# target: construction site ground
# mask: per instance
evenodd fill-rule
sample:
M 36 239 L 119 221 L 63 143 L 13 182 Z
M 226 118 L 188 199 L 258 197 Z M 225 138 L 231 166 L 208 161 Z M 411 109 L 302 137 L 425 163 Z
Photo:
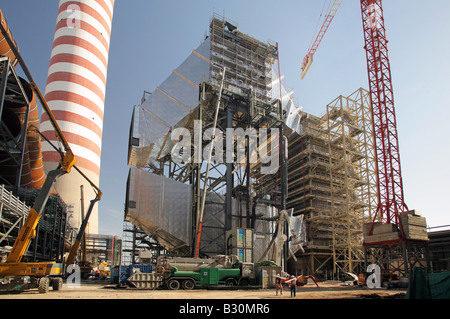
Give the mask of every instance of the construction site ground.
M 62 289 L 58 291 L 54 291 L 50 288 L 49 293 L 39 293 L 37 289 L 14 293 L 6 293 L 0 294 L 0 299 L 112 299 L 179 299 L 184 300 L 207 299 L 223 300 L 250 299 L 294 299 L 290 294 L 290 290 L 286 287 L 282 294 L 276 295 L 275 289 L 238 289 L 232 290 L 212 289 L 196 289 L 189 291 L 181 290 L 173 291 L 161 289 L 151 290 L 141 290 L 130 288 L 119 288 L 115 285 L 111 285 L 108 281 L 100 280 L 86 280 L 81 282 L 78 288 L 73 288 L 64 283 Z M 341 282 L 320 282 L 318 287 L 314 284 L 308 284 L 302 287 L 298 287 L 295 299 L 405 299 L 406 289 L 397 289 L 359 287 L 345 284 Z

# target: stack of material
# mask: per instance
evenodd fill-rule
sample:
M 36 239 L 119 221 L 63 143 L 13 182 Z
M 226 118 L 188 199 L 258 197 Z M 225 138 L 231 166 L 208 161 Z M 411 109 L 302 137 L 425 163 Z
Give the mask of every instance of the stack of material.
M 414 210 L 400 214 L 400 220 L 404 235 L 406 240 L 412 240 L 429 241 L 428 237 L 426 219 L 417 214 Z M 374 222 L 372 228 L 372 223 L 365 224 L 363 229 L 364 233 L 364 242 L 368 244 L 380 242 L 397 240 L 401 238 L 401 233 L 397 225 L 393 224 L 384 224 Z
M 371 244 L 375 243 L 388 241 L 392 241 L 400 239 L 400 234 L 398 228 L 395 224 L 385 224 L 374 222 L 372 228 L 372 223 L 368 223 L 364 224 L 363 228 L 364 234 L 364 240 L 365 244 Z
M 426 218 L 415 214 L 417 213 L 413 210 L 400 215 L 400 219 L 406 239 L 415 240 L 420 240 L 427 241 L 429 240 L 427 230 Z

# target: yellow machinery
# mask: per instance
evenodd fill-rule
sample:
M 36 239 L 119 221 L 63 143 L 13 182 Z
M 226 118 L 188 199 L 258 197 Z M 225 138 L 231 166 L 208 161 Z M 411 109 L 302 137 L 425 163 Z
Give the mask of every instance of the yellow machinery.
M 9 34 L 2 24 L 0 24 L 0 30 L 23 70 L 29 81 L 31 87 L 35 93 L 48 116 L 55 130 L 58 142 L 62 144 L 64 151 L 59 151 L 61 155 L 61 160 L 58 168 L 49 172 L 38 196 L 26 219 L 8 256 L 6 262 L 0 263 L 0 277 L 8 277 L 9 284 L 5 285 L 7 290 L 20 290 L 32 288 L 39 288 L 39 292 L 47 292 L 50 285 L 55 290 L 59 290 L 62 286 L 62 277 L 65 271 L 63 264 L 54 262 L 45 262 L 31 263 L 21 262 L 22 258 L 28 249 L 32 239 L 36 236 L 36 228 L 41 217 L 42 212 L 53 189 L 53 185 L 56 179 L 61 176 L 68 173 L 74 168 L 89 182 L 96 192 L 96 198 L 92 200 L 89 209 L 81 226 L 75 242 L 67 260 L 66 265 L 74 263 L 76 255 L 88 221 L 91 212 L 95 203 L 100 200 L 102 193 L 75 165 L 75 157 L 57 122 L 20 55 L 16 46 Z
M 110 270 L 110 269 L 107 264 L 107 262 L 101 262 L 98 266 L 96 271 L 101 279 L 105 279 L 111 275 Z

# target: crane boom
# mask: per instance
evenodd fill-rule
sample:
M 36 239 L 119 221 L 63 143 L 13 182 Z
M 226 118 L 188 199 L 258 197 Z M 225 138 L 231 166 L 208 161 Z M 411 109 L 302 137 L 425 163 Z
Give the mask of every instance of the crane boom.
M 301 70 L 302 70 L 301 75 L 301 79 L 304 79 L 313 61 L 313 57 L 325 35 L 339 8 L 343 0 L 335 0 L 330 10 L 327 15 L 323 24 L 313 44 L 304 58 L 302 63 Z
M 71 172 L 73 167 L 87 180 L 94 189 L 96 197 L 92 202 L 87 215 L 88 217 L 94 204 L 101 199 L 102 193 L 98 187 L 80 170 L 75 165 L 76 160 L 71 148 L 46 101 L 34 80 L 22 57 L 17 47 L 6 30 L 0 22 L 0 31 L 3 35 L 5 39 L 28 79 L 31 87 L 37 96 L 44 110 L 47 114 L 54 129 L 58 142 L 62 144 L 64 151 L 58 150 L 61 156 L 60 162 L 57 168 L 49 172 L 41 189 L 21 229 L 7 258 L 5 263 L 0 263 L 0 275 L 9 275 L 24 274 L 31 269 L 26 263 L 20 264 L 22 258 L 28 249 L 31 241 L 36 236 L 36 228 L 41 217 L 42 212 L 53 189 L 53 185 L 57 178 L 63 175 Z M 77 250 L 79 244 L 78 239 L 79 235 L 71 251 Z M 41 276 L 46 270 L 47 265 L 40 267 L 41 271 Z M 87 217 L 83 222 L 84 227 L 79 230 L 84 232 Z M 23 269 L 29 269 L 24 272 Z
M 404 201 L 403 186 L 400 163 L 400 157 L 393 92 L 392 80 L 388 53 L 386 33 L 381 0 L 361 0 L 361 8 L 365 42 L 365 47 L 372 107 L 372 119 L 378 180 L 377 184 L 378 192 L 378 206 L 373 218 L 385 223 L 391 223 L 401 226 L 399 219 L 399 214 L 408 210 Z

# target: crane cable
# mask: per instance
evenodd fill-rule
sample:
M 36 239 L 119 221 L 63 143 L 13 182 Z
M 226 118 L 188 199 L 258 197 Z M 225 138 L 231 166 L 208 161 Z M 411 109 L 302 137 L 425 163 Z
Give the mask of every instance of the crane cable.
M 317 31 L 319 27 L 319 25 L 323 25 L 324 21 L 323 23 L 322 17 L 324 16 L 325 8 L 327 1 L 328 0 L 324 0 L 323 7 L 322 5 L 322 10 L 319 17 L 317 22 L 313 33 L 311 39 L 310 43 L 308 47 L 309 48 L 311 48 L 317 36 Z M 331 0 L 329 0 L 329 4 L 326 12 L 329 12 L 330 10 L 331 4 Z

